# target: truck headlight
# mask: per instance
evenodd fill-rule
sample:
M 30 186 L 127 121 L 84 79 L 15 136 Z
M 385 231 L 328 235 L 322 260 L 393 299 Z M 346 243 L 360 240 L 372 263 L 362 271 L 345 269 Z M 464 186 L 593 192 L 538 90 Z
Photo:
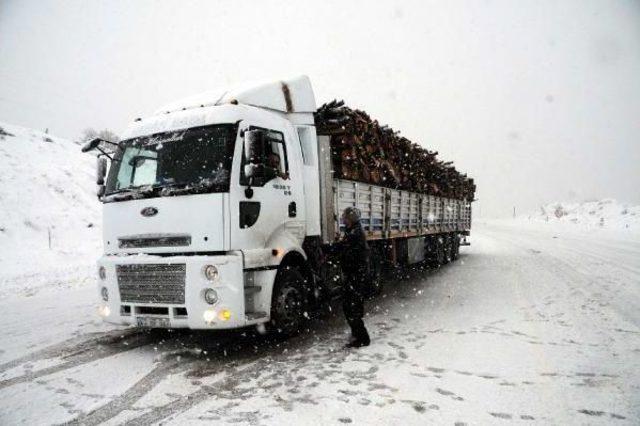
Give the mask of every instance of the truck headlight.
M 101 317 L 108 317 L 110 314 L 110 309 L 108 306 L 104 305 L 98 308 L 98 312 Z
M 106 279 L 106 270 L 104 266 L 100 266 L 98 270 L 98 274 L 100 279 L 102 280 Z
M 217 267 L 213 265 L 205 265 L 203 268 L 203 273 L 206 279 L 210 281 L 213 281 L 218 278 L 219 273 Z
M 108 290 L 106 287 L 102 287 L 101 290 L 101 296 L 103 301 L 108 301 L 109 297 Z
M 218 296 L 217 292 L 213 289 L 206 289 L 203 295 L 206 302 L 211 305 L 215 304 L 218 300 Z
M 203 316 L 204 321 L 208 324 L 210 324 L 214 322 L 216 318 L 216 314 L 215 310 L 211 309 L 207 309 L 209 310 L 204 311 Z

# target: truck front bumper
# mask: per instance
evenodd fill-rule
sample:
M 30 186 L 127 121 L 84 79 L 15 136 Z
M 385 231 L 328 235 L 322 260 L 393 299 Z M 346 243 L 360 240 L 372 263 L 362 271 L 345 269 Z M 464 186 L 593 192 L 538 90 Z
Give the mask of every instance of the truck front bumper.
M 243 262 L 242 255 L 239 253 L 207 256 L 175 256 L 165 257 L 149 255 L 117 256 L 103 256 L 98 263 L 98 267 L 104 267 L 104 278 L 98 277 L 98 292 L 101 302 L 98 313 L 109 323 L 158 328 L 225 329 L 247 326 L 245 312 Z M 214 265 L 218 272 L 217 277 L 211 281 L 205 277 L 204 270 L 207 265 Z M 218 301 L 212 304 L 206 301 L 204 295 L 208 289 L 214 289 Z

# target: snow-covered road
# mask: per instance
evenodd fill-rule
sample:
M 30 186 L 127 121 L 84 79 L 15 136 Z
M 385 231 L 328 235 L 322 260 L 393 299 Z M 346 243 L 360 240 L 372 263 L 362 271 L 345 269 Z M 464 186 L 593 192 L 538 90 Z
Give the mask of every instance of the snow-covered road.
M 132 329 L 115 329 L 99 322 L 94 314 L 95 291 L 91 285 L 42 291 L 31 297 L 15 296 L 0 300 L 0 310 L 7 320 L 0 341 L 0 424 L 45 424 L 71 422 L 82 424 L 226 423 L 251 424 L 507 424 L 511 423 L 570 424 L 640 424 L 640 240 L 636 235 L 568 231 L 549 227 L 525 227 L 495 223 L 474 225 L 472 247 L 464 248 L 459 260 L 438 270 L 411 272 L 408 278 L 388 281 L 384 295 L 369 303 L 367 322 L 374 340 L 370 347 L 353 351 L 342 351 L 347 329 L 340 315 L 332 315 L 313 325 L 310 333 L 277 344 L 252 333 L 143 332 Z

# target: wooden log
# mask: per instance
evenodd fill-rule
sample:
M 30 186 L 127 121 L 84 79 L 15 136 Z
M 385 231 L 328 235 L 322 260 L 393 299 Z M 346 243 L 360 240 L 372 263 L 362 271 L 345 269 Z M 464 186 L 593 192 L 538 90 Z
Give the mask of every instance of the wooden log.
M 428 150 L 400 135 L 400 133 L 372 119 L 366 112 L 349 108 L 341 101 L 333 100 L 319 108 L 315 115 L 315 121 L 318 134 L 331 136 L 332 158 L 338 177 L 362 181 L 394 188 L 403 189 L 461 199 L 473 200 L 476 188 L 473 180 L 457 171 L 451 162 L 443 162 L 437 159 L 438 152 Z

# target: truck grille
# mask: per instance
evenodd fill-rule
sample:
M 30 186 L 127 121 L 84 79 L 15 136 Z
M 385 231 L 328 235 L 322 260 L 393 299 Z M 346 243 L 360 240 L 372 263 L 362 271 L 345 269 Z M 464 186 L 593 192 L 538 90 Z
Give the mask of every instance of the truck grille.
M 161 247 L 170 247 L 189 246 L 191 243 L 191 236 L 187 235 L 177 235 L 173 236 L 153 236 L 127 237 L 119 238 L 119 248 L 138 248 Z
M 121 301 L 125 302 L 144 303 L 159 303 L 184 304 L 185 300 L 185 288 L 186 264 L 131 264 L 129 265 L 116 265 L 116 269 Z

